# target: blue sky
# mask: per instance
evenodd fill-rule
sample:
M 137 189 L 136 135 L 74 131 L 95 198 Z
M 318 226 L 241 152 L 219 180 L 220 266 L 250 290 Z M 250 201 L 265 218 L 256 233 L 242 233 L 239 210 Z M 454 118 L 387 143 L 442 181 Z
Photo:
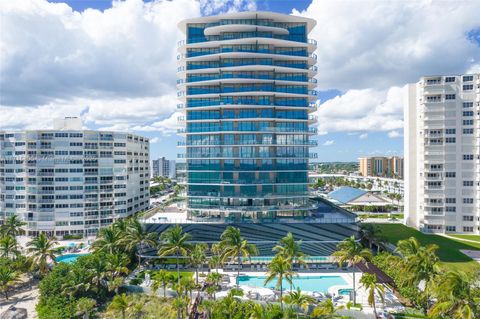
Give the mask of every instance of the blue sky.
M 480 2 L 443 1 L 430 3 L 406 2 L 303 0 L 229 0 L 223 1 L 195 0 L 153 1 L 130 0 L 113 2 L 105 0 L 26 0 L 21 2 L 5 1 L 0 3 L 3 33 L 0 37 L 0 46 L 5 49 L 0 61 L 0 129 L 37 129 L 50 127 L 52 117 L 81 116 L 86 128 L 131 131 L 152 138 L 151 157 L 165 156 L 174 159 L 178 150 L 175 144 L 182 139 L 176 135 L 176 42 L 184 37 L 175 26 L 182 19 L 208 14 L 255 9 L 302 15 L 317 20 L 317 26 L 309 36 L 319 42 L 317 53 L 319 103 L 318 146 L 312 151 L 318 153 L 318 161 L 355 161 L 360 155 L 403 154 L 403 86 L 418 81 L 420 76 L 432 74 L 457 74 L 480 71 Z

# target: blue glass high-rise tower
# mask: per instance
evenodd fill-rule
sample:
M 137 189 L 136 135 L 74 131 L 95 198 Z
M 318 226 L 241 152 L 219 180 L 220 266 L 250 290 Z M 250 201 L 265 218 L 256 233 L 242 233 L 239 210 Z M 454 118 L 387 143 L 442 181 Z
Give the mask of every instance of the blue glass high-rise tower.
M 186 125 L 178 131 L 186 136 L 186 141 L 179 144 L 186 150 L 180 157 L 185 157 L 188 218 L 194 220 L 206 218 L 233 221 L 258 220 L 262 221 L 308 217 L 312 208 L 308 198 L 308 174 L 309 148 L 316 143 L 311 138 L 317 130 L 309 126 L 317 121 L 311 113 L 316 110 L 315 74 L 316 70 L 315 41 L 307 38 L 316 21 L 306 18 L 267 12 L 242 12 L 217 16 L 197 18 L 184 21 L 179 24 L 180 29 L 186 33 L 186 40 L 179 43 L 178 96 L 181 102 L 177 107 L 185 114 L 178 119 Z

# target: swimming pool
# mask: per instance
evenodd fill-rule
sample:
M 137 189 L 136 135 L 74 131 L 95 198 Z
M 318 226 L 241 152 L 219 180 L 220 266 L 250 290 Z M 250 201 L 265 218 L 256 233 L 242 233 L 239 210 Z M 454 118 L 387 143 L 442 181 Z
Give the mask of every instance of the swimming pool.
M 301 276 L 299 277 L 294 277 L 293 281 L 293 285 L 294 289 L 299 288 L 303 291 L 318 292 L 327 293 L 329 288 L 333 286 L 340 285 L 345 285 L 348 283 L 340 276 Z M 239 276 L 239 285 L 245 285 L 259 287 L 264 287 L 274 289 L 276 284 L 276 279 L 270 282 L 266 285 L 263 284 L 266 278 L 265 276 Z M 283 283 L 284 290 L 289 289 L 289 285 L 285 279 Z
M 75 262 L 77 258 L 83 256 L 88 255 L 89 254 L 66 254 L 64 255 L 58 256 L 54 259 L 58 262 L 69 263 Z

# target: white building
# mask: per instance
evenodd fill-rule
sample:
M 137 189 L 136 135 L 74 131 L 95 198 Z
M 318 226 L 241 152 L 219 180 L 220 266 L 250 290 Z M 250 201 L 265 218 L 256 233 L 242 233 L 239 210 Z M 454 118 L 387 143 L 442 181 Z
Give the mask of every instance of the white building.
M 435 76 L 423 77 L 418 83 L 408 85 L 405 113 L 405 223 L 427 232 L 480 234 L 480 161 L 479 157 L 480 139 L 480 74 L 457 76 Z
M 175 160 L 169 160 L 164 157 L 162 157 L 156 160 L 152 160 L 152 177 L 159 177 L 157 176 L 167 177 L 173 180 L 176 176 L 176 164 Z
M 92 234 L 121 217 L 125 217 L 147 208 L 149 204 L 149 190 L 148 186 L 149 168 L 149 139 L 127 133 L 83 130 L 81 122 L 75 118 L 55 121 L 54 130 L 0 131 L 0 223 L 9 215 L 17 214 L 28 223 L 27 231 L 30 236 L 43 232 L 59 236 L 67 234 Z

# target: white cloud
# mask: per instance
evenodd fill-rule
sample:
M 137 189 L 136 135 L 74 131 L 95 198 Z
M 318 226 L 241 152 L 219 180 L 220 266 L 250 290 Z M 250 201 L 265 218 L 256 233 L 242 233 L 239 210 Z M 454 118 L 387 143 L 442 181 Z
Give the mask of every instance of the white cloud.
M 0 1 L 0 18 L 2 22 L 2 34 L 0 38 L 0 81 L 1 92 L 0 101 L 0 129 L 49 128 L 53 117 L 81 116 L 87 127 L 122 130 L 146 129 L 172 133 L 174 129 L 172 115 L 178 102 L 176 98 L 176 85 L 177 42 L 185 37 L 177 27 L 177 23 L 182 19 L 199 16 L 203 13 L 228 12 L 256 8 L 253 0 L 208 1 L 202 0 L 185 0 L 144 2 L 139 0 L 113 1 L 112 7 L 103 11 L 88 9 L 82 12 L 73 11 L 66 3 L 51 3 L 44 0 Z
M 148 141 L 150 141 L 150 144 L 154 144 L 159 142 L 160 139 L 157 137 L 153 137 L 155 138 L 152 138 Z
M 202 14 L 207 15 L 215 15 L 219 14 L 226 13 L 241 11 L 255 11 L 257 9 L 255 0 L 200 0 L 201 7 L 202 11 Z
M 388 131 L 403 128 L 403 89 L 399 87 L 393 87 L 387 90 L 364 89 L 362 90 L 349 90 L 345 94 L 329 100 L 320 105 L 317 112 L 318 116 L 318 126 L 319 130 L 330 132 L 333 131 L 364 131 Z
M 389 134 L 387 134 L 389 138 L 395 138 L 400 137 L 403 135 L 400 132 L 395 130 L 396 131 L 391 131 L 387 133 Z
M 362 139 L 367 139 L 368 138 L 368 134 L 366 133 L 361 134 L 359 135 L 359 139 L 364 140 Z
M 334 144 L 334 141 L 332 140 L 328 140 L 324 142 L 323 145 L 324 146 L 329 146 Z
M 477 16 L 480 9 L 480 1 L 412 1 L 380 2 L 371 0 L 359 1 L 343 1 L 313 0 L 310 6 L 302 12 L 293 10 L 292 14 L 300 14 L 317 20 L 317 25 L 309 36 L 318 41 L 318 48 L 316 53 L 318 57 L 318 85 L 320 90 L 337 89 L 344 92 L 341 96 L 321 104 L 318 112 L 319 120 L 318 130 L 325 133 L 332 131 L 389 131 L 400 130 L 403 126 L 402 93 L 401 89 L 406 83 L 417 82 L 421 76 L 433 74 L 455 74 L 480 72 L 480 45 L 467 35 L 472 30 L 480 30 L 480 21 Z
M 294 10 L 292 14 L 300 14 L 317 20 L 317 25 L 310 36 L 318 41 L 318 75 L 319 87 L 323 90 L 334 88 L 342 90 L 372 88 L 385 89 L 391 86 L 402 86 L 408 82 L 416 82 L 421 75 L 438 74 L 457 74 L 467 71 L 472 65 L 480 63 L 480 46 L 466 35 L 472 30 L 480 27 L 478 15 L 480 8 L 480 1 L 393 1 L 381 2 L 372 0 L 358 1 L 345 1 L 313 0 L 309 7 L 301 13 Z

